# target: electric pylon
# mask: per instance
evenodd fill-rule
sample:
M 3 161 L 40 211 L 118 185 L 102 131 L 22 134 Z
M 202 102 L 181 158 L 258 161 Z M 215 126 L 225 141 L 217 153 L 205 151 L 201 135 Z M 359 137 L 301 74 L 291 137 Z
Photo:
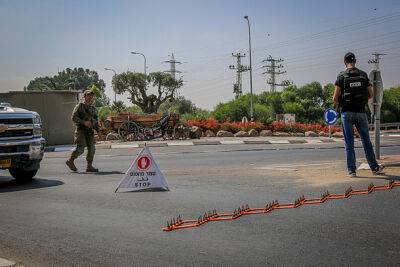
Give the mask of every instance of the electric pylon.
M 235 95 L 235 98 L 237 98 L 241 96 L 243 91 L 242 90 L 242 73 L 249 70 L 250 68 L 247 66 L 242 65 L 241 61 L 241 57 L 242 58 L 246 56 L 245 54 L 237 53 L 236 54 L 232 53 L 232 57 L 236 57 L 236 66 L 232 65 L 229 65 L 229 69 L 234 70 L 236 70 L 236 82 L 237 83 L 233 84 L 233 91 Z

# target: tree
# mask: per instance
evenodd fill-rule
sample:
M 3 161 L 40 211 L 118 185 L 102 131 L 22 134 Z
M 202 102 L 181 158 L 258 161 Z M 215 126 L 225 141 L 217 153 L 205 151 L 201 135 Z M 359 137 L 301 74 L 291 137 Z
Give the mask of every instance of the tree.
M 131 95 L 129 98 L 132 103 L 140 107 L 144 113 L 155 113 L 159 110 L 160 105 L 168 100 L 172 100 L 177 90 L 183 85 L 183 81 L 181 79 L 177 80 L 170 74 L 161 72 L 155 72 L 148 75 L 141 73 L 135 73 L 128 71 L 114 76 L 112 82 L 115 91 L 120 94 L 127 92 Z M 151 86 L 153 88 L 157 91 L 157 95 L 148 93 Z
M 111 110 L 116 113 L 119 113 L 125 111 L 127 108 L 124 103 L 123 101 L 115 101 L 117 102 L 113 102 L 113 104 L 111 106 Z
M 383 123 L 398 122 L 400 122 L 400 86 L 398 87 L 394 87 L 387 89 L 386 88 L 383 92 L 383 99 L 381 109 L 381 118 Z
M 167 101 L 160 105 L 159 110 L 159 112 L 170 112 L 182 114 L 191 113 L 195 113 L 198 109 L 193 102 L 187 99 L 183 96 L 180 96 L 176 98 L 169 101 Z
M 273 115 L 274 118 L 275 114 L 279 114 L 283 113 L 283 104 L 281 94 L 283 93 L 279 92 L 263 92 L 259 97 L 259 103 L 269 107 Z
M 326 107 L 331 107 L 332 105 L 330 92 L 333 90 L 331 85 L 328 85 L 323 88 L 319 82 L 313 82 L 300 87 L 293 85 L 284 88 L 282 93 L 283 109 L 284 113 L 291 113 L 296 114 L 296 120 L 303 122 L 318 122 L 322 121 L 323 117 L 323 113 Z
M 28 85 L 23 89 L 26 90 L 44 91 L 53 90 L 57 90 L 58 87 L 52 77 L 51 77 L 45 76 L 47 77 L 37 77 L 30 81 Z
M 221 103 L 217 105 L 213 113 L 214 117 L 221 122 L 227 121 L 231 122 L 236 121 L 241 121 L 243 117 L 250 118 L 250 94 L 245 94 L 236 99 L 230 101 L 226 103 Z M 257 110 L 255 110 L 257 102 L 259 104 L 259 96 L 253 94 L 253 111 L 255 111 L 253 115 L 255 120 L 263 121 L 267 119 L 259 116 L 263 116 L 268 113 L 268 114 L 271 112 L 265 112 L 265 109 L 263 109 L 259 106 L 257 106 Z
M 108 97 L 104 94 L 105 88 L 105 83 L 99 76 L 97 72 L 89 69 L 79 68 L 67 68 L 56 75 L 52 77 L 48 76 L 42 77 L 37 77 L 30 81 L 28 85 L 25 89 L 29 91 L 37 91 L 60 90 L 77 90 L 83 92 L 87 89 L 92 86 L 97 86 L 99 93 L 96 98 L 94 105 L 99 106 L 108 105 L 109 101 Z

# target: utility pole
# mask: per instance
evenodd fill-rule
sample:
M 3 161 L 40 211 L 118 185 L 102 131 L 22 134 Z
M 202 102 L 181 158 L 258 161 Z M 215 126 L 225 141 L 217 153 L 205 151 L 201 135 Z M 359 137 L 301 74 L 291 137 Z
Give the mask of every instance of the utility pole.
M 233 84 L 233 90 L 236 99 L 242 95 L 242 72 L 244 72 L 249 70 L 251 69 L 247 66 L 243 66 L 240 59 L 246 56 L 245 54 L 237 53 L 236 54 L 232 53 L 232 57 L 236 57 L 236 61 L 237 63 L 236 67 L 233 65 L 229 65 L 229 69 L 234 70 L 236 70 L 236 82 L 237 83 Z
M 170 56 L 170 60 L 164 61 L 164 63 L 169 63 L 170 65 L 170 69 L 163 72 L 171 73 L 170 74 L 174 77 L 172 78 L 176 79 L 176 73 L 181 73 L 181 71 L 177 70 L 176 69 L 176 64 L 181 64 L 183 63 L 176 60 L 175 60 L 174 56 L 173 52 Z
M 261 62 L 267 63 L 267 65 L 261 67 L 268 69 L 262 74 L 269 74 L 270 78 L 267 80 L 267 84 L 270 84 L 270 91 L 272 92 L 276 92 L 276 86 L 286 86 L 291 84 L 291 82 L 287 80 L 282 81 L 281 83 L 277 83 L 276 80 L 276 75 L 278 75 L 286 73 L 286 71 L 280 69 L 283 69 L 283 65 L 279 63 L 284 62 L 284 60 L 280 58 L 278 59 L 274 59 L 270 54 L 267 59 L 266 59 Z
M 386 55 L 379 53 L 373 53 L 374 58 L 368 61 L 369 64 L 374 64 L 374 70 L 371 71 L 369 78 L 373 85 L 374 96 L 372 102 L 369 106 L 372 114 L 372 118 L 371 123 L 374 122 L 375 140 L 375 154 L 377 159 L 380 159 L 380 113 L 383 96 L 383 82 L 381 77 L 380 66 L 380 61 L 382 58 L 381 56 Z

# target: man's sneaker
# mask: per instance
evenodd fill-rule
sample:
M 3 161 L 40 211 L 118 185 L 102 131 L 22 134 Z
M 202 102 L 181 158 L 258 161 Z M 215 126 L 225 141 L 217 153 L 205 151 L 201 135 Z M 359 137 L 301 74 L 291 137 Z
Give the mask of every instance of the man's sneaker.
M 373 175 L 377 175 L 384 174 L 383 169 L 384 171 L 385 166 L 383 165 L 378 165 L 378 167 L 376 169 L 372 170 Z
M 348 176 L 351 178 L 353 178 L 357 176 L 355 171 L 349 171 Z

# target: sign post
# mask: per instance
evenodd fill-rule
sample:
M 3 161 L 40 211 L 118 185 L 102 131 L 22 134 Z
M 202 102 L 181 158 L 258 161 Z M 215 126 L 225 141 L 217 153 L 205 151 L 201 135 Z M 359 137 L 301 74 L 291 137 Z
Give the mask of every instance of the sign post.
M 373 86 L 374 92 L 374 96 L 372 102 L 373 103 L 369 103 L 369 107 L 371 112 L 374 119 L 375 142 L 375 154 L 377 159 L 380 159 L 380 113 L 383 96 L 383 82 L 381 76 L 381 74 L 379 70 L 372 70 L 369 76 L 369 78 Z
M 324 120 L 329 126 L 329 138 L 331 138 L 331 125 L 335 124 L 337 120 L 338 116 L 338 114 L 335 109 L 329 108 L 325 110 L 324 115 Z

